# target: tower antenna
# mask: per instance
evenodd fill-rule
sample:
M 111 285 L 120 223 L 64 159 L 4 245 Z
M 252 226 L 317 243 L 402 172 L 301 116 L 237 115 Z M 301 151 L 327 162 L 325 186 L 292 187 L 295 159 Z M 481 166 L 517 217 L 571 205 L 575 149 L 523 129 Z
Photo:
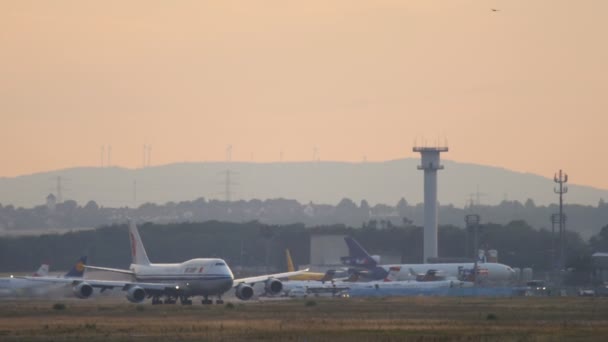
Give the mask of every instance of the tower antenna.
M 230 163 L 232 160 L 232 148 L 233 148 L 231 144 L 228 144 L 226 148 L 226 162 Z
M 568 192 L 568 187 L 565 185 L 568 181 L 568 175 L 560 169 L 559 172 L 554 175 L 554 182 L 557 184 L 554 189 L 554 192 L 559 195 L 559 230 L 560 252 L 560 256 L 559 265 L 561 269 L 565 269 L 565 228 L 566 217 L 563 211 L 563 195 Z
M 137 207 L 137 184 L 136 180 L 133 180 L 133 208 L 136 209 Z
M 145 143 L 143 146 L 143 153 L 142 164 L 142 168 L 145 168 L 147 163 L 147 146 Z
M 151 165 L 151 157 L 152 145 L 148 145 L 147 162 L 147 166 L 150 167 Z
M 71 180 L 66 178 L 59 175 L 60 176 L 53 177 L 49 180 L 54 181 L 55 185 L 56 203 L 62 203 L 63 201 L 63 194 L 67 191 L 69 191 L 69 189 L 65 187 L 65 182 Z
M 58 203 L 62 203 L 63 201 L 62 189 L 61 176 L 57 176 L 57 201 Z

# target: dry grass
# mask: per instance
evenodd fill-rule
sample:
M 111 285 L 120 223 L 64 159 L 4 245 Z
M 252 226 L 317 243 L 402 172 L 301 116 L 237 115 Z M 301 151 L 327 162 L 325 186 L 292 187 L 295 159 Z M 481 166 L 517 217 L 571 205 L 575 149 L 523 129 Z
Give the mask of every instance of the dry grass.
M 137 306 L 118 299 L 108 298 L 93 300 L 64 300 L 66 310 L 54 310 L 53 306 L 57 301 L 6 301 L 0 303 L 0 341 L 165 341 L 235 340 L 312 341 L 553 341 L 559 340 L 578 341 L 608 341 L 608 298 L 515 298 L 511 299 L 443 298 L 419 298 L 359 299 L 338 299 L 316 300 L 317 306 L 306 306 L 304 301 L 281 301 L 236 303 L 233 309 L 216 306 L 145 305 Z

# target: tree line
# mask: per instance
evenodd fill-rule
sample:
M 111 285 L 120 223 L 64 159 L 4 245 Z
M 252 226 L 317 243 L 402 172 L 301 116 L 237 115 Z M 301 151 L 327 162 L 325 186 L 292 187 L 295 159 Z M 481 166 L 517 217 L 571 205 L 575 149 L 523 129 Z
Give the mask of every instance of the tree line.
M 287 225 L 298 222 L 308 227 L 342 224 L 352 227 L 368 227 L 387 228 L 412 224 L 422 225 L 424 220 L 424 209 L 422 204 L 410 204 L 403 198 L 394 205 L 382 204 L 371 205 L 364 199 L 358 204 L 352 200 L 345 198 L 335 205 L 310 203 L 301 203 L 295 200 L 283 199 L 226 201 L 210 200 L 200 198 L 194 201 L 170 202 L 164 204 L 146 203 L 136 208 L 121 207 L 117 208 L 102 207 L 92 200 L 82 206 L 71 200 L 53 205 L 43 205 L 32 208 L 17 208 L 11 205 L 0 205 L 0 231 L 39 230 L 43 232 L 52 228 L 68 229 L 72 228 L 97 227 L 123 223 L 128 217 L 140 221 L 159 223 L 216 221 L 241 222 L 256 221 L 271 225 Z M 551 229 L 551 215 L 558 212 L 558 205 L 538 206 L 530 199 L 523 203 L 516 201 L 504 201 L 497 205 L 472 205 L 465 208 L 458 208 L 451 205 L 443 205 L 439 207 L 439 222 L 446 225 L 463 226 L 465 215 L 472 213 L 480 215 L 483 222 L 491 222 L 504 225 L 514 220 L 523 220 L 533 227 L 539 229 Z M 602 199 L 597 206 L 585 206 L 573 204 L 565 204 L 568 230 L 578 232 L 586 239 L 599 233 L 601 227 L 608 223 L 608 206 Z

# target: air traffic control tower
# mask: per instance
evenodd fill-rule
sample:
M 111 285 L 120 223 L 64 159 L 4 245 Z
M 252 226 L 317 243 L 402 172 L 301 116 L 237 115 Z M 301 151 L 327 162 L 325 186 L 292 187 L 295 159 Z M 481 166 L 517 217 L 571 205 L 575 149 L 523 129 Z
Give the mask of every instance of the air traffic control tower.
M 421 147 L 415 146 L 413 149 L 414 152 L 420 152 L 421 156 L 421 165 L 417 168 L 424 171 L 424 248 L 423 252 L 424 258 L 423 262 L 427 263 L 430 259 L 438 257 L 438 228 L 437 175 L 437 171 L 445 168 L 440 163 L 440 152 L 448 152 L 448 147 Z

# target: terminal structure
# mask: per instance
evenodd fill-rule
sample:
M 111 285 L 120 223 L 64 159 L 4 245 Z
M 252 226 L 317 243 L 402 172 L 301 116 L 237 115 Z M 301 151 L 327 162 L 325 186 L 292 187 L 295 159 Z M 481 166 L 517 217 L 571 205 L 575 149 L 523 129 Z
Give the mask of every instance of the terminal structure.
M 424 171 L 424 249 L 423 254 L 425 263 L 434 258 L 438 258 L 438 217 L 437 194 L 437 170 L 444 169 L 440 162 L 440 152 L 448 152 L 448 147 L 421 147 L 415 146 L 412 151 L 421 153 L 421 165 L 417 168 Z

